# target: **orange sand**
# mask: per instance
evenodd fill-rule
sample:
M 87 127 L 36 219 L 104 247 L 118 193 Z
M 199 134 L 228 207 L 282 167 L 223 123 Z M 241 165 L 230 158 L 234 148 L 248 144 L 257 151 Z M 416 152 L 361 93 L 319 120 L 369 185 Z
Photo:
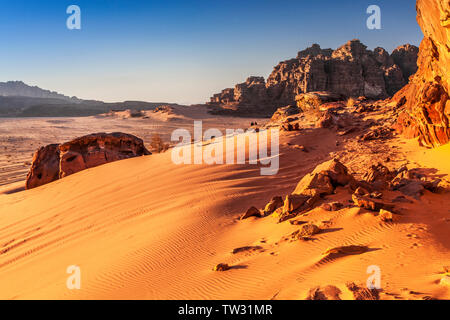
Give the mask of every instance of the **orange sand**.
M 328 231 L 315 236 L 315 241 L 287 241 L 282 238 L 299 228 L 287 222 L 278 224 L 274 218 L 237 220 L 249 206 L 263 207 L 273 196 L 291 193 L 300 178 L 320 163 L 330 158 L 330 152 L 341 152 L 343 147 L 336 147 L 336 136 L 330 130 L 309 130 L 305 134 L 285 133 L 281 138 L 280 172 L 274 176 L 260 176 L 258 165 L 173 165 L 170 152 L 122 161 L 87 170 L 33 190 L 0 196 L 0 299 L 304 299 L 311 288 L 330 284 L 340 288 L 343 300 L 352 297 L 345 287 L 347 281 L 366 284 L 368 266 L 377 264 L 381 269 L 382 299 L 421 299 L 426 296 L 450 299 L 450 288 L 438 284 L 443 266 L 450 264 L 450 227 L 449 194 L 426 193 L 419 202 L 399 204 L 402 214 L 396 215 L 394 224 L 383 223 L 371 213 L 357 208 L 345 208 L 337 212 L 326 212 L 319 207 L 297 219 L 316 223 Z M 400 147 L 399 155 L 391 161 L 398 164 L 403 158 L 427 168 L 437 168 L 436 174 L 447 176 L 450 172 L 448 160 L 450 145 L 434 150 L 418 149 L 414 141 L 405 142 L 397 138 L 392 142 Z M 327 249 L 344 245 L 367 245 L 371 250 L 365 254 L 323 260 L 322 255 Z M 361 150 L 354 150 L 344 159 L 354 173 L 360 172 L 378 159 L 378 155 L 368 155 Z M 81 266 L 81 290 L 68 290 L 66 268 L 71 265 Z M 337 200 L 347 204 L 352 195 L 343 187 L 326 201 Z M 237 267 L 225 272 L 213 272 L 212 267 L 221 262 Z M 261 250 L 231 254 L 234 248 L 259 245 Z M 312 150 L 306 154 L 288 144 L 301 144 Z

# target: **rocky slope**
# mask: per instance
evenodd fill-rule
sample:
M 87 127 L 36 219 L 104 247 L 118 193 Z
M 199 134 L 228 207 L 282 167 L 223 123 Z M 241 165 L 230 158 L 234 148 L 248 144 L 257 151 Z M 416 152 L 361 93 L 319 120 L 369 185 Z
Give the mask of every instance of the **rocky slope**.
M 393 100 L 403 110 L 400 115 L 396 127 L 397 131 L 410 138 L 418 137 L 423 144 L 429 146 L 437 146 L 448 143 L 450 139 L 450 129 L 449 125 L 450 115 L 450 102 L 449 98 L 450 86 L 450 2 L 442 0 L 417 0 L 417 20 L 425 36 L 421 44 L 418 62 L 418 70 L 407 86 L 397 93 Z
M 417 58 L 418 48 L 410 45 L 406 45 L 396 48 L 391 55 L 382 48 L 377 48 L 373 51 L 369 50 L 359 40 L 355 39 L 348 42 L 336 50 L 328 49 L 321 49 L 319 45 L 315 44 L 311 47 L 299 52 L 296 58 L 279 63 L 265 82 L 263 77 L 249 77 L 247 81 L 232 88 L 226 89 L 212 97 L 210 103 L 213 113 L 227 112 L 232 113 L 237 111 L 242 114 L 260 113 L 273 113 L 277 107 L 293 104 L 297 95 L 314 91 L 327 91 L 339 95 L 343 98 L 365 96 L 371 98 L 385 98 L 394 94 L 406 84 L 409 76 L 416 71 L 415 62 Z

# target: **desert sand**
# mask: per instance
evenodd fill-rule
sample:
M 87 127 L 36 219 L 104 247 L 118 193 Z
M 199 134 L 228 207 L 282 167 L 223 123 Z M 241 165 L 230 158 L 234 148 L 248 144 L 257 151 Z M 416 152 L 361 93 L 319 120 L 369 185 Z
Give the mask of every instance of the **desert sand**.
M 126 112 L 119 112 L 112 116 L 106 114 L 97 116 L 83 117 L 31 118 L 0 118 L 0 193 L 16 191 L 24 188 L 24 182 L 32 160 L 33 154 L 40 146 L 56 143 L 62 143 L 87 134 L 98 132 L 124 132 L 135 135 L 143 139 L 148 145 L 153 134 L 158 133 L 165 142 L 170 143 L 170 136 L 173 130 L 180 128 L 192 129 L 195 120 L 202 120 L 204 128 L 217 128 L 221 130 L 227 128 L 247 128 L 254 119 L 247 118 L 217 117 L 208 114 L 205 106 L 192 107 L 174 106 L 173 114 L 145 112 L 146 117 L 129 118 Z
M 261 177 L 258 165 L 174 165 L 169 152 L 120 161 L 89 169 L 35 189 L 0 195 L 0 299 L 305 299 L 313 288 L 331 286 L 341 299 L 354 298 L 346 286 L 349 281 L 365 287 L 368 266 L 379 266 L 381 273 L 380 299 L 450 299 L 450 288 L 439 283 L 445 267 L 450 264 L 450 216 L 448 188 L 450 145 L 433 149 L 419 148 L 416 140 L 405 140 L 398 136 L 386 141 L 357 142 L 356 133 L 342 136 L 330 129 L 307 127 L 299 132 L 280 132 L 280 169 L 277 175 Z M 410 202 L 397 204 L 398 211 L 393 222 L 384 222 L 372 212 L 350 205 L 351 194 L 344 186 L 321 202 L 341 201 L 345 207 L 335 212 L 326 211 L 319 206 L 294 220 L 315 223 L 323 230 L 310 241 L 291 241 L 289 235 L 300 227 L 287 221 L 280 223 L 273 217 L 238 219 L 250 207 L 264 208 L 273 196 L 284 196 L 292 192 L 300 179 L 321 163 L 332 158 L 339 158 L 356 177 L 360 177 L 370 165 L 382 162 L 391 169 L 406 165 L 442 179 L 447 189 L 437 194 L 426 191 L 419 200 L 407 197 Z M 364 253 L 340 257 L 324 257 L 323 253 L 331 248 L 346 245 L 364 245 L 370 249 Z M 66 284 L 70 264 L 81 267 L 81 290 L 69 290 Z M 94 122 L 105 131 L 110 125 L 109 120 L 90 118 L 73 120 L 70 125 L 79 121 L 92 129 Z M 212 270 L 217 263 L 227 263 L 232 268 L 224 273 Z M 131 133 L 140 134 L 132 122 L 125 122 Z M 399 192 L 387 192 L 383 197 L 392 200 Z M 227 128 L 239 125 L 226 120 Z M 298 149 L 301 144 L 308 152 Z

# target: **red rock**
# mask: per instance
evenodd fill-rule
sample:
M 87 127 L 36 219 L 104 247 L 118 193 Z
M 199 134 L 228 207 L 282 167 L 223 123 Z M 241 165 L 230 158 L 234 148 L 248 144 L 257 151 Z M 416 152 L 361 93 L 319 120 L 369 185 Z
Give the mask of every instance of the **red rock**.
M 417 0 L 417 20 L 425 36 L 420 46 L 418 61 L 418 71 L 410 80 L 409 84 L 395 95 L 392 99 L 402 110 L 394 127 L 398 132 L 409 138 L 419 137 L 419 141 L 424 145 L 434 147 L 448 143 L 450 139 L 450 116 L 449 112 L 450 106 L 449 98 L 450 88 L 450 35 L 449 18 L 450 6 L 447 0 Z
M 213 270 L 214 271 L 222 272 L 230 270 L 231 268 L 228 264 L 224 263 L 220 263 L 214 267 Z
M 267 204 L 264 210 L 264 214 L 267 215 L 272 213 L 277 209 L 283 206 L 283 199 L 279 196 L 275 196 L 277 197 L 273 197 L 271 201 Z
M 381 209 L 379 213 L 379 218 L 384 222 L 392 222 L 393 220 L 393 213 L 389 211 L 382 209 Z
M 355 283 L 350 282 L 346 284 L 347 288 L 351 291 L 355 300 L 379 300 L 379 294 L 378 290 L 374 289 L 370 289 L 362 286 L 361 287 L 356 285 Z
M 262 216 L 260 210 L 255 207 L 251 207 L 246 211 L 247 212 L 243 214 L 240 219 L 242 220 L 247 219 L 251 217 L 260 217 Z
M 317 44 L 298 53 L 296 58 L 281 62 L 275 66 L 266 83 L 262 77 L 250 77 L 246 82 L 224 90 L 220 93 L 213 96 L 210 101 L 211 112 L 229 114 L 237 113 L 243 115 L 257 113 L 261 114 L 272 113 L 279 107 L 289 105 L 294 103 L 296 96 L 312 92 L 328 92 L 334 95 L 345 97 L 355 97 L 364 96 L 372 98 L 385 98 L 393 94 L 405 85 L 407 81 L 403 75 L 411 73 L 411 64 L 414 59 L 413 46 L 406 46 L 398 48 L 391 57 L 383 48 L 378 48 L 374 51 L 369 50 L 359 40 L 355 39 L 348 42 L 336 50 L 328 49 L 322 49 Z
M 355 193 L 355 194 L 352 195 L 352 199 L 356 206 L 369 210 L 378 212 L 382 209 L 388 210 L 392 210 L 394 207 L 393 205 L 385 203 L 381 201 L 370 198 L 370 196 L 362 196 Z
M 336 159 L 332 159 L 317 166 L 314 171 L 304 176 L 299 182 L 293 193 L 287 196 L 284 205 L 283 210 L 279 217 L 280 222 L 290 219 L 307 210 L 311 210 L 321 196 L 332 194 L 337 186 L 343 186 L 355 182 L 354 178 L 348 173 L 348 169 Z
M 34 154 L 31 166 L 27 176 L 26 183 L 26 189 L 30 189 L 49 183 L 58 179 L 59 177 L 59 149 L 57 144 L 52 144 L 47 146 L 39 148 Z
M 299 113 L 299 109 L 295 106 L 289 105 L 289 106 L 278 108 L 276 112 L 273 115 L 271 119 L 272 122 L 284 121 L 285 120 L 290 116 L 294 115 Z
M 34 156 L 30 171 L 27 177 L 26 186 L 28 190 L 83 170 L 111 162 L 129 158 L 151 154 L 145 147 L 143 141 L 135 136 L 123 133 L 99 133 L 81 137 L 60 145 L 52 145 L 39 149 Z

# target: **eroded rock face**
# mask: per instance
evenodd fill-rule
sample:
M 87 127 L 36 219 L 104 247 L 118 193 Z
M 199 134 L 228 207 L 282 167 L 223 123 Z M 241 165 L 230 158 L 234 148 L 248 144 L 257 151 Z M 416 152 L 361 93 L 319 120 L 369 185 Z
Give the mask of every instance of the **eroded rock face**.
M 371 98 L 385 98 L 392 95 L 404 86 L 407 82 L 405 75 L 409 75 L 413 72 L 415 62 L 414 51 L 416 47 L 408 45 L 397 48 L 392 55 L 381 48 L 377 48 L 373 51 L 369 50 L 359 40 L 355 39 L 348 42 L 336 50 L 328 49 L 321 49 L 319 45 L 315 44 L 311 47 L 299 52 L 296 58 L 281 62 L 276 66 L 266 82 L 260 77 L 250 77 L 245 83 L 237 85 L 234 89 L 227 89 L 211 97 L 210 106 L 225 106 L 227 110 L 234 107 L 236 111 L 244 112 L 251 106 L 256 110 L 266 110 L 270 109 L 272 113 L 279 107 L 293 104 L 297 95 L 312 92 L 327 92 L 344 98 L 364 96 Z
M 60 157 L 59 146 L 56 144 L 52 144 L 47 146 L 39 148 L 34 154 L 30 170 L 27 176 L 26 185 L 26 189 L 31 189 L 39 186 L 45 184 L 49 183 L 59 178 L 59 161 Z
M 404 79 L 408 80 L 410 76 L 416 73 L 418 68 L 417 63 L 418 56 L 419 52 L 419 48 L 409 44 L 405 44 L 407 45 L 400 46 L 393 51 L 391 55 L 393 62 L 399 66 L 403 73 Z
M 60 145 L 54 144 L 41 148 L 35 153 L 30 170 L 27 177 L 26 188 L 29 189 L 43 185 L 77 172 L 111 162 L 134 157 L 151 154 L 145 147 L 143 141 L 135 136 L 123 133 L 98 133 L 81 137 Z
M 446 0 L 417 0 L 417 20 L 425 36 L 420 46 L 418 62 L 418 71 L 410 80 L 409 84 L 394 96 L 393 101 L 397 103 L 397 107 L 402 107 L 403 111 L 399 115 L 395 129 L 409 138 L 419 137 L 422 144 L 433 147 L 445 144 L 450 141 L 450 102 L 449 98 L 450 86 L 450 3 Z

